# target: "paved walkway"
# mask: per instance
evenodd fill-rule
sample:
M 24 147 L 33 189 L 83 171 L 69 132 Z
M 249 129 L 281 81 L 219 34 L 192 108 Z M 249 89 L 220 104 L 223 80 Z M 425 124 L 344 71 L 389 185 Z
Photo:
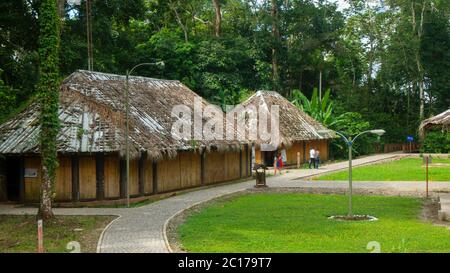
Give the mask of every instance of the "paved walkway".
M 71 209 L 55 209 L 55 214 L 60 215 L 119 215 L 120 217 L 113 221 L 106 229 L 99 243 L 98 252 L 142 252 L 146 253 L 153 252 L 168 252 L 163 233 L 165 222 L 176 213 L 194 205 L 220 196 L 245 190 L 253 187 L 254 181 L 239 183 L 223 185 L 195 191 L 172 197 L 139 208 L 125 209 L 101 209 L 93 208 Z M 347 186 L 345 182 L 319 181 L 302 181 L 301 179 L 314 175 L 347 168 L 347 162 L 326 165 L 317 170 L 291 170 L 281 176 L 268 177 L 268 183 L 269 187 L 308 187 L 343 188 Z M 385 187 L 397 190 L 404 188 L 405 190 L 420 191 L 424 184 L 413 182 L 355 182 L 355 188 Z M 354 166 L 369 164 L 379 161 L 394 159 L 406 155 L 396 154 L 382 154 L 354 160 Z M 0 214 L 13 214 L 36 213 L 36 209 L 26 208 L 13 208 L 6 206 L 0 206 Z M 432 184 L 431 190 L 450 190 L 450 184 L 444 183 Z
M 439 211 L 439 216 L 440 220 L 450 221 L 450 193 L 441 193 L 439 194 L 440 198 L 440 205 L 441 207 Z

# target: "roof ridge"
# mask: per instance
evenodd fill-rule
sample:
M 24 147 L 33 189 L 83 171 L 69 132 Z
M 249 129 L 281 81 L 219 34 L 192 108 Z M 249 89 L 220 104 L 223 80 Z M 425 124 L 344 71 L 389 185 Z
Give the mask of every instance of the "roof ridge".
M 126 75 L 125 75 L 110 73 L 96 71 L 92 71 L 80 69 L 78 70 L 76 70 L 73 74 L 77 73 L 92 74 L 101 75 L 109 77 L 117 77 L 124 78 L 125 80 Z M 182 83 L 178 80 L 160 79 L 156 78 L 141 76 L 133 76 L 129 75 L 130 79 L 134 78 L 137 79 L 143 79 L 149 81 L 156 81 L 167 82 Z

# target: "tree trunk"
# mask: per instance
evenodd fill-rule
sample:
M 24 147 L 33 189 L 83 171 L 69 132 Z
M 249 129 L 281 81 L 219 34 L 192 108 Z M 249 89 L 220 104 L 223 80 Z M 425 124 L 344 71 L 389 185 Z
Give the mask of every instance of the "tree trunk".
M 41 195 L 38 216 L 41 219 L 47 220 L 53 217 L 52 207 L 54 183 L 56 175 L 56 169 L 58 165 L 57 158 L 57 137 L 59 130 L 58 103 L 59 103 L 59 56 L 60 34 L 60 19 L 58 16 L 58 4 L 57 0 L 42 0 L 39 10 L 39 24 L 40 28 L 39 41 L 40 77 L 38 85 L 38 91 L 40 106 L 40 117 L 39 121 L 41 126 L 40 135 L 40 147 L 42 167 Z
M 168 2 L 170 3 L 169 5 L 172 10 L 174 13 L 176 17 L 177 22 L 183 31 L 186 44 L 189 40 L 189 38 L 187 25 L 183 24 L 182 19 L 177 9 L 175 4 L 171 1 Z
M 66 0 L 57 0 L 58 2 L 58 15 L 61 19 L 62 18 L 65 16 L 65 4 Z
M 419 89 L 419 117 L 420 121 L 424 120 L 425 99 L 424 80 L 424 72 L 423 67 L 421 62 L 420 45 L 423 34 L 424 16 L 425 18 L 426 2 L 422 3 L 421 11 L 420 16 L 420 21 L 418 27 L 417 24 L 416 14 L 415 7 L 415 3 L 411 1 L 412 25 L 413 29 L 413 33 L 417 38 L 417 46 L 416 50 L 415 55 L 417 70 L 417 82 Z
M 54 216 L 53 213 L 52 209 L 53 189 L 52 191 L 53 186 L 52 186 L 54 182 L 51 176 L 49 171 L 46 166 L 43 166 L 42 169 L 43 174 L 40 192 L 41 193 L 40 208 L 39 206 L 38 218 L 46 220 L 51 218 Z
M 214 27 L 215 31 L 215 35 L 216 37 L 220 37 L 221 33 L 221 26 L 222 20 L 221 9 L 220 0 L 212 0 L 213 5 L 215 10 L 215 23 Z
M 274 83 L 275 87 L 277 87 L 279 82 L 279 71 L 278 56 L 278 52 L 277 48 L 279 40 L 280 35 L 278 25 L 278 9 L 277 0 L 271 0 L 271 14 L 273 22 L 272 23 L 272 35 L 273 39 L 272 56 L 272 79 Z

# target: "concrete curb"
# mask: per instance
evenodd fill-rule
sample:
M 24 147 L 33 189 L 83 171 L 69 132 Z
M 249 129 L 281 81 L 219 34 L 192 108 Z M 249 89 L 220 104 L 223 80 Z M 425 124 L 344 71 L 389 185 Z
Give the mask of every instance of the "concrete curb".
M 410 157 L 407 155 L 396 155 L 390 158 L 385 158 L 369 162 L 363 163 L 357 165 L 353 165 L 353 168 L 355 168 L 368 165 L 372 165 L 378 163 L 387 162 L 400 159 L 407 157 Z M 315 174 L 304 176 L 300 178 L 295 178 L 291 180 L 302 180 L 316 177 L 332 173 L 340 172 L 346 169 L 348 169 L 347 165 L 346 167 L 341 168 L 339 169 L 326 171 L 318 174 Z
M 101 234 L 97 243 L 96 253 L 101 253 L 101 247 L 105 232 L 109 229 L 112 224 L 119 219 L 123 217 L 120 215 L 111 215 L 113 216 L 117 216 L 117 218 L 116 218 L 109 223 L 103 230 Z

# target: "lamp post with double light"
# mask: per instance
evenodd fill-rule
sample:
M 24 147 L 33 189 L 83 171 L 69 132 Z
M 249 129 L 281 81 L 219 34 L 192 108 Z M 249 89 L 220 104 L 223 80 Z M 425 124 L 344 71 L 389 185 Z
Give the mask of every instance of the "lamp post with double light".
M 369 134 L 369 133 L 381 136 L 385 134 L 385 131 L 381 129 L 376 129 L 378 130 L 370 130 L 362 132 L 357 135 L 353 138 L 351 137 L 347 137 L 343 134 L 337 131 L 332 131 L 341 137 L 346 143 L 348 147 L 349 151 L 348 150 L 349 162 L 349 208 L 348 215 L 349 217 L 353 217 L 353 202 L 352 197 L 353 193 L 352 172 L 352 155 L 353 145 L 357 139 L 361 136 L 365 134 Z M 320 132 L 318 133 L 328 133 L 331 131 L 329 130 L 325 130 Z
M 130 185 L 129 181 L 130 173 L 130 158 L 129 135 L 129 114 L 130 110 L 129 95 L 129 78 L 131 74 L 132 74 L 134 70 L 142 66 L 153 66 L 153 65 L 165 67 L 165 63 L 161 61 L 162 62 L 150 63 L 142 63 L 135 66 L 131 69 L 126 72 L 125 92 L 126 120 L 125 144 L 126 146 L 126 186 L 127 206 L 129 209 L 130 205 Z

